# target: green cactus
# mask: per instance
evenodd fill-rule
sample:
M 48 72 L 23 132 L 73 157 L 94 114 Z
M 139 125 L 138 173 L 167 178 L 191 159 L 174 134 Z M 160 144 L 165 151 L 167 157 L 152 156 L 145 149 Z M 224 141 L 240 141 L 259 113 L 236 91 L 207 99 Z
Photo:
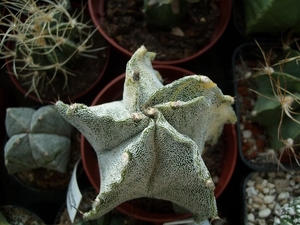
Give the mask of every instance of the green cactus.
M 208 218 L 218 217 L 214 193 L 214 184 L 201 156 L 205 143 L 216 143 L 225 123 L 236 123 L 236 116 L 231 106 L 235 102 L 231 96 L 223 95 L 220 89 L 208 77 L 199 75 L 186 76 L 165 86 L 159 81 L 156 71 L 152 67 L 151 62 L 156 54 L 148 51 L 142 45 L 133 55 L 127 64 L 123 95 L 123 100 L 90 107 L 76 103 L 70 105 L 57 101 L 56 106 L 62 116 L 84 134 L 97 153 L 101 180 L 100 192 L 95 200 L 91 211 L 84 213 L 83 217 L 87 220 L 97 218 L 111 210 L 122 202 L 141 197 L 147 197 L 168 200 L 192 213 L 196 222 L 200 222 Z
M 6 29 L 0 32 L 0 46 L 2 58 L 7 58 L 12 62 L 14 75 L 20 78 L 30 78 L 30 86 L 28 93 L 34 91 L 36 95 L 40 98 L 40 92 L 44 85 L 48 85 L 54 80 L 56 76 L 62 76 L 65 81 L 63 88 L 68 87 L 68 76 L 76 76 L 76 72 L 72 68 L 85 57 L 96 57 L 90 52 L 102 50 L 106 47 L 93 49 L 93 45 L 90 40 L 96 30 L 89 22 L 85 24 L 84 12 L 84 8 L 77 9 L 77 13 L 71 12 L 71 6 L 69 0 L 50 1 L 46 0 L 39 1 L 29 0 L 14 0 L 12 1 L 2 1 L 0 5 L 6 8 L 8 15 L 4 16 L 0 18 L 0 25 Z M 12 41 L 14 46 L 7 44 Z
M 164 29 L 170 29 L 174 27 L 180 22 L 181 22 L 187 12 L 189 2 L 190 3 L 197 2 L 200 0 L 144 0 L 144 10 L 146 22 L 149 26 L 150 25 Z
M 22 171 L 41 167 L 46 168 L 64 173 L 69 159 L 70 151 L 70 138 L 72 126 L 59 114 L 53 105 L 48 105 L 35 110 L 31 108 L 8 108 L 5 121 L 6 128 L 9 139 L 5 146 L 5 164 L 9 173 L 12 174 Z
M 2 213 L 0 211 L 0 224 L 3 225 L 10 225 L 10 224 L 6 219 Z
M 258 98 L 255 104 L 250 117 L 251 120 L 263 125 L 266 129 L 269 141 L 269 147 L 277 151 L 286 148 L 292 150 L 293 146 L 300 142 L 300 71 L 300 65 L 298 65 L 298 59 L 300 59 L 300 54 L 298 50 L 289 49 L 285 49 L 282 54 L 279 54 L 273 59 L 275 63 L 270 66 L 266 66 L 258 72 L 253 74 L 250 79 L 253 88 L 258 95 Z
M 300 223 L 300 196 L 299 196 L 294 199 L 291 200 L 286 203 L 276 212 L 275 217 L 274 224 L 272 225 L 296 225 Z
M 244 7 L 245 23 L 245 30 L 246 34 L 258 33 L 261 32 L 278 33 L 280 34 L 284 31 L 288 29 L 292 29 L 295 31 L 300 31 L 300 16 L 299 11 L 300 5 L 300 1 L 296 0 L 288 0 L 290 1 L 282 0 L 243 0 Z

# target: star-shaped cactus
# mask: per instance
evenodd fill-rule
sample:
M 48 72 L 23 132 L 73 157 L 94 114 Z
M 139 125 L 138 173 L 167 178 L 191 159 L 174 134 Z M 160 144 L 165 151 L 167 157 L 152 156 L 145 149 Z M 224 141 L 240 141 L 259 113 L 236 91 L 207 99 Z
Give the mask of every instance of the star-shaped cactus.
M 201 156 L 205 142 L 216 143 L 225 123 L 236 123 L 236 116 L 231 106 L 234 102 L 233 98 L 222 94 L 221 90 L 208 77 L 199 75 L 186 76 L 165 86 L 159 81 L 157 72 L 152 68 L 151 61 L 155 58 L 155 53 L 148 52 L 142 45 L 134 54 L 127 64 L 123 96 L 122 100 L 89 107 L 82 104 L 67 105 L 59 101 L 55 105 L 63 117 L 82 132 L 91 144 L 97 153 L 101 180 L 100 192 L 95 201 L 92 210 L 82 216 L 87 219 L 94 219 L 106 213 L 123 202 L 140 197 L 147 197 L 168 200 L 190 211 L 198 222 L 218 216 L 214 194 L 214 184 Z

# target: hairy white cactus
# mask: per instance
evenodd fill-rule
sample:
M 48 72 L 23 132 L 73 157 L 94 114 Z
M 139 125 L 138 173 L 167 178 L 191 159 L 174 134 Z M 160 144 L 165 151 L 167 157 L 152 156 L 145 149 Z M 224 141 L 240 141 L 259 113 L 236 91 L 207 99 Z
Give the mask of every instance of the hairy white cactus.
M 84 219 L 93 219 L 99 217 L 125 201 L 141 197 L 147 197 L 168 200 L 190 211 L 198 222 L 218 216 L 214 194 L 214 184 L 202 159 L 201 154 L 206 142 L 216 143 L 225 123 L 236 123 L 236 116 L 231 106 L 234 102 L 233 98 L 222 94 L 221 90 L 208 77 L 199 75 L 186 76 L 168 85 L 161 84 L 157 76 L 157 72 L 152 68 L 151 61 L 155 58 L 155 53 L 148 52 L 143 45 L 134 54 L 127 65 L 123 96 L 123 100 L 90 107 L 80 104 L 67 105 L 60 101 L 56 103 L 57 109 L 64 117 L 68 121 L 82 132 L 91 144 L 97 153 L 101 178 L 100 192 L 95 201 L 92 210 L 84 214 Z

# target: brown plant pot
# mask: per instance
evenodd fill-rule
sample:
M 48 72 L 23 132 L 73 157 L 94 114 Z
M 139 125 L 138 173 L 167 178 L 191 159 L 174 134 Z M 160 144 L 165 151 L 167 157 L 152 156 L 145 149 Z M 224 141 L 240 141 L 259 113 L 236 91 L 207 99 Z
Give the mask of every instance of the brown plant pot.
M 236 164 L 237 152 L 236 130 L 234 125 L 225 125 L 224 129 L 225 151 L 222 162 L 222 170 L 215 191 L 215 196 L 219 197 L 227 185 L 233 173 Z M 150 212 L 137 207 L 129 202 L 126 202 L 116 207 L 119 211 L 135 218 L 146 221 L 153 222 L 160 224 L 165 222 L 178 220 L 190 217 L 192 214 L 162 213 Z M 100 190 L 100 177 L 98 163 L 96 153 L 84 136 L 82 134 L 81 139 L 81 153 L 83 166 L 89 180 L 94 188 L 98 191 Z M 93 101 L 91 105 L 97 105 L 113 101 L 120 100 L 122 97 L 125 74 L 121 74 L 113 80 L 105 87 L 102 90 Z M 165 83 L 169 83 L 186 75 L 195 74 L 192 72 L 175 66 L 163 65 L 153 65 L 154 69 L 158 70 L 163 76 Z
M 106 70 L 107 66 L 109 62 L 110 54 L 110 46 L 105 39 L 99 34 L 93 38 L 93 43 L 94 43 L 105 44 L 106 49 L 100 51 L 98 55 L 96 55 L 100 58 L 91 63 L 91 59 L 87 58 L 80 62 L 81 63 L 75 70 L 77 71 L 85 65 L 89 63 L 81 73 L 80 77 L 77 72 L 77 77 L 71 76 L 68 77 L 68 85 L 70 90 L 75 90 L 71 92 L 73 94 L 63 93 L 67 88 L 64 89 L 56 87 L 58 89 L 56 95 L 53 93 L 53 97 L 49 98 L 48 95 L 52 90 L 52 87 L 48 88 L 48 92 L 42 92 L 44 96 L 41 96 L 41 99 L 33 92 L 28 93 L 28 88 L 23 85 L 14 73 L 12 66 L 11 58 L 5 58 L 6 69 L 12 82 L 17 89 L 27 97 L 39 103 L 50 104 L 54 102 L 58 99 L 65 102 L 73 101 L 88 94 L 101 80 Z M 60 86 L 58 87 L 63 87 L 64 81 L 58 78 L 57 77 L 51 82 Z M 14 43 L 10 40 L 7 45 L 8 49 L 14 49 Z M 71 5 L 76 9 L 81 9 L 81 6 L 75 2 Z M 85 15 L 90 16 L 86 6 L 85 11 Z M 88 74 L 93 74 L 93 78 L 87 79 Z M 90 68 L 99 67 L 96 69 L 90 69 Z M 79 82 L 75 80 L 80 78 Z M 86 80 L 89 80 L 87 83 Z M 100 63 L 101 61 L 102 65 Z
M 172 65 L 181 63 L 189 61 L 201 55 L 211 48 L 217 42 L 224 32 L 228 24 L 231 14 L 231 0 L 223 0 L 218 2 L 219 6 L 219 16 L 220 14 L 219 20 L 215 27 L 209 40 L 206 45 L 201 48 L 195 53 L 185 58 L 167 61 L 154 60 L 152 64 L 157 64 Z M 112 38 L 108 35 L 101 25 L 106 14 L 105 9 L 105 0 L 88 0 L 89 4 L 89 9 L 91 17 L 95 25 L 104 38 L 115 48 L 129 59 L 133 54 L 133 52 L 131 52 L 127 49 L 121 46 Z M 159 48 L 155 51 L 159 52 Z

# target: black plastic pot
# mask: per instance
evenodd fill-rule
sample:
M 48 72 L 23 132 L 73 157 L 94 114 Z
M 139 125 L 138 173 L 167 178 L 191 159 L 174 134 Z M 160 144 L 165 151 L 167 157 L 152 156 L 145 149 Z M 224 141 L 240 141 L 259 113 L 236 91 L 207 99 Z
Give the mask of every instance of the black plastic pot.
M 242 101 L 241 103 L 241 98 L 244 94 L 242 92 L 240 84 L 244 84 L 248 89 L 251 88 L 248 83 L 246 79 L 241 78 L 238 71 L 241 69 L 236 66 L 244 64 L 242 67 L 243 68 L 251 67 L 246 63 L 252 62 L 256 63 L 260 61 L 264 62 L 263 56 L 261 52 L 261 48 L 266 54 L 269 54 L 271 50 L 274 53 L 278 53 L 282 50 L 282 46 L 280 42 L 263 42 L 259 43 L 251 42 L 247 42 L 237 47 L 234 52 L 232 60 L 232 70 L 234 74 L 234 85 L 236 96 L 237 96 L 235 105 L 236 113 L 238 117 L 238 127 L 237 131 L 238 135 L 238 144 L 239 154 L 243 162 L 250 168 L 257 171 L 275 171 L 279 168 L 278 164 L 263 162 L 257 163 L 254 159 L 258 159 L 251 156 L 247 157 L 245 153 L 243 153 L 244 143 L 242 131 L 242 119 L 246 117 L 246 116 L 243 110 L 246 106 Z M 291 163 L 288 161 L 281 161 L 283 166 L 288 169 L 300 169 L 295 163 Z M 260 154 L 254 151 L 253 150 L 253 155 Z M 250 91 L 247 95 L 250 100 L 249 93 L 255 93 Z M 258 68 L 263 65 L 258 64 Z M 265 129 L 262 126 L 261 129 Z M 267 148 L 267 145 L 264 147 Z M 268 139 L 265 140 L 268 141 Z

